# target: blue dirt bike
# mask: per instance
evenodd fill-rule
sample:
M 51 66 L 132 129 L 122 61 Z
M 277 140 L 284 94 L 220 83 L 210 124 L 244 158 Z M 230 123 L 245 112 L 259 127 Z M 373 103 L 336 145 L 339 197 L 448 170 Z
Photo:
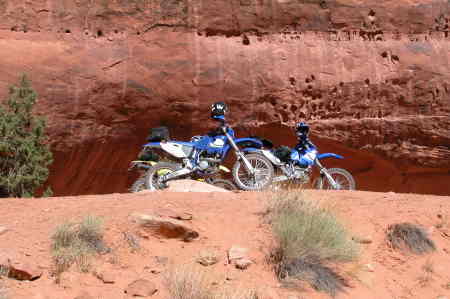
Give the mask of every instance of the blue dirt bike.
M 160 161 L 149 169 L 146 174 L 145 179 L 146 188 L 152 190 L 162 189 L 167 187 L 167 183 L 171 180 L 192 176 L 203 176 L 217 171 L 227 156 L 230 151 L 234 151 L 237 158 L 232 170 L 232 175 L 235 183 L 239 189 L 246 190 L 260 190 L 269 186 L 272 182 L 274 174 L 274 169 L 271 162 L 264 156 L 257 153 L 245 154 L 246 150 L 245 145 L 249 144 L 253 144 L 257 146 L 262 146 L 261 140 L 253 138 L 236 138 L 233 129 L 226 124 L 223 116 L 215 117 L 221 123 L 218 129 L 203 136 L 195 136 L 188 142 L 170 140 L 168 130 L 163 128 L 157 128 L 153 130 L 148 143 L 144 145 L 144 150 L 148 152 L 154 153 L 158 151 L 162 152 L 166 159 L 166 162 Z
M 296 184 L 305 184 L 310 182 L 313 166 L 318 167 L 320 175 L 313 183 L 313 186 L 318 189 L 347 190 L 354 190 L 356 185 L 353 176 L 347 170 L 340 168 L 327 168 L 322 165 L 321 160 L 329 158 L 343 159 L 345 157 L 332 153 L 327 153 L 319 154 L 315 145 L 308 140 L 295 148 L 291 148 L 284 146 L 274 149 L 271 141 L 266 139 L 260 139 L 264 146 L 255 146 L 252 148 L 246 148 L 246 153 L 259 154 L 270 160 L 278 175 L 273 178 L 273 182 L 280 182 L 287 181 Z

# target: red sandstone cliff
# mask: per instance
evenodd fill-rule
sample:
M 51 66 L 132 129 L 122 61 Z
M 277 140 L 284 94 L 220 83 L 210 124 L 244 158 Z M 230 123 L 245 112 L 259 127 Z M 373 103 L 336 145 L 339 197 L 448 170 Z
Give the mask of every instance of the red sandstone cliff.
M 306 120 L 313 124 L 314 139 L 323 151 L 337 151 L 348 156 L 343 165 L 355 174 L 360 188 L 372 190 L 450 194 L 450 110 L 449 31 L 450 6 L 448 1 L 418 1 L 246 0 L 114 0 L 39 0 L 35 1 L 3 0 L 0 4 L 0 99 L 5 97 L 8 85 L 16 81 L 20 73 L 27 72 L 40 96 L 37 111 L 47 116 L 56 157 L 51 180 L 57 194 L 102 193 L 124 191 L 130 182 L 126 170 L 128 163 L 138 152 L 149 127 L 162 123 L 171 126 L 174 136 L 185 137 L 204 132 L 211 124 L 207 122 L 210 103 L 218 99 L 227 101 L 231 107 L 230 120 L 235 127 L 251 127 L 252 131 L 284 143 L 294 143 L 293 135 L 286 127 L 298 120 Z

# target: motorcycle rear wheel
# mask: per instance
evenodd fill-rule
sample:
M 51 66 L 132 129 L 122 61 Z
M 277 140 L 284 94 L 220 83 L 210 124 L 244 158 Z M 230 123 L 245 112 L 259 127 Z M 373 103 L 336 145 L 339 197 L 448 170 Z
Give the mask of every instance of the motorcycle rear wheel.
M 339 185 L 337 189 L 333 187 L 331 183 L 328 180 L 325 175 L 318 177 L 315 184 L 316 189 L 323 190 L 355 190 L 356 186 L 355 180 L 351 174 L 347 170 L 339 168 L 331 168 L 326 170 L 335 181 Z
M 133 193 L 139 192 L 144 190 L 146 189 L 145 182 L 145 175 L 143 175 L 137 179 L 131 186 L 129 189 L 130 192 Z
M 165 175 L 171 172 L 173 172 L 179 169 L 179 164 L 163 162 L 161 162 L 151 167 L 147 172 L 145 178 L 145 184 L 146 188 L 153 191 L 156 190 L 161 190 L 167 188 L 167 184 L 164 182 L 158 182 L 158 178 L 163 175 Z

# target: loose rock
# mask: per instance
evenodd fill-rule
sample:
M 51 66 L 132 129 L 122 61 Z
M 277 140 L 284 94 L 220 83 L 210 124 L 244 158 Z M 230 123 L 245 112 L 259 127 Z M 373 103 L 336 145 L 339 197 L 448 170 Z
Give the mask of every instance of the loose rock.
M 248 268 L 253 262 L 251 260 L 243 258 L 244 259 L 239 259 L 235 261 L 235 267 L 238 269 L 244 270 Z
M 232 246 L 232 247 L 228 252 L 228 259 L 230 263 L 234 260 L 240 259 L 247 258 L 248 249 L 242 247 L 236 246 Z
M 210 251 L 202 251 L 197 259 L 197 262 L 204 266 L 209 266 L 218 263 L 219 259 L 217 255 L 217 253 Z
M 42 270 L 36 265 L 32 264 L 29 262 L 16 255 L 8 255 L 5 253 L 0 253 L 0 267 L 4 269 L 8 269 L 8 277 L 19 280 L 34 280 L 39 278 L 42 274 Z
M 128 285 L 129 286 L 125 289 L 125 293 L 131 296 L 138 297 L 148 297 L 154 295 L 157 291 L 157 289 L 155 285 L 151 282 L 147 280 L 144 279 L 140 279 L 135 281 Z
M 151 230 L 154 233 L 167 238 L 179 238 L 185 241 L 191 241 L 199 236 L 198 232 L 192 229 L 182 222 L 174 219 L 156 216 L 154 215 L 148 215 L 135 213 L 130 216 L 133 221 L 139 224 L 142 228 Z
M 363 237 L 356 236 L 352 237 L 352 240 L 357 243 L 364 244 L 368 244 L 372 243 L 372 239 L 369 237 Z

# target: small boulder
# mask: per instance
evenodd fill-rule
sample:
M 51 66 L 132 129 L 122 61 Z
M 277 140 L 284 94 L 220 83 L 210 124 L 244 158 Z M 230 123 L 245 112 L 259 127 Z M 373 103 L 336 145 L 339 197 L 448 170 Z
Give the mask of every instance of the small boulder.
M 231 246 L 233 247 L 229 249 L 228 254 L 228 259 L 229 263 L 233 262 L 235 260 L 246 258 L 247 258 L 248 249 L 242 247 L 236 246 Z
M 29 262 L 28 259 L 13 254 L 9 255 L 5 253 L 0 253 L 0 267 L 3 269 L 7 269 L 7 273 L 9 278 L 20 280 L 34 280 L 40 278 L 43 272 L 38 266 Z
M 128 285 L 129 286 L 125 289 L 125 293 L 131 296 L 136 297 L 148 297 L 154 295 L 157 291 L 157 289 L 155 285 L 151 282 L 147 280 L 143 279 L 140 279 L 135 281 Z
M 215 264 L 218 263 L 219 259 L 216 252 L 210 251 L 202 251 L 197 258 L 197 262 L 202 265 L 205 266 L 210 266 Z
M 235 262 L 235 266 L 237 269 L 244 270 L 248 268 L 253 262 L 251 260 L 244 258 L 240 259 L 237 259 Z
M 169 238 L 179 238 L 187 242 L 191 241 L 199 236 L 198 232 L 192 229 L 182 222 L 174 219 L 164 217 L 160 217 L 155 215 L 148 215 L 135 213 L 130 216 L 133 221 L 139 224 L 142 228 L 151 230 L 155 234 Z

